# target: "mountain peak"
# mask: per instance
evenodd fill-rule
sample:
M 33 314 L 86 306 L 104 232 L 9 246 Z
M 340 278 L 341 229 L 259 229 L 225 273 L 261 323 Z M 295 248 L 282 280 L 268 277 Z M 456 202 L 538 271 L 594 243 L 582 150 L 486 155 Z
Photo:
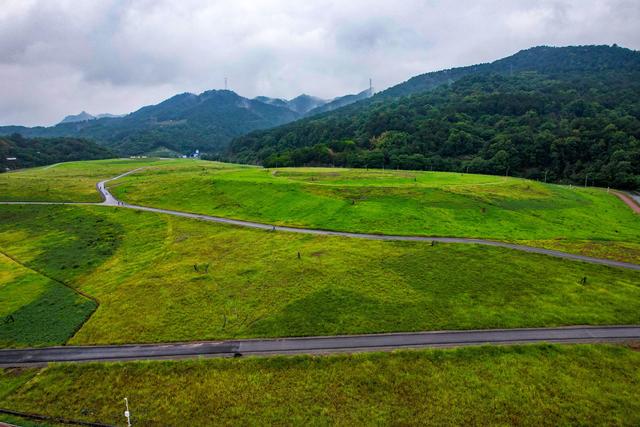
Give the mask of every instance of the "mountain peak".
M 59 124 L 68 123 L 82 122 L 96 119 L 96 117 L 90 114 L 83 110 L 79 114 L 75 115 L 67 115 Z

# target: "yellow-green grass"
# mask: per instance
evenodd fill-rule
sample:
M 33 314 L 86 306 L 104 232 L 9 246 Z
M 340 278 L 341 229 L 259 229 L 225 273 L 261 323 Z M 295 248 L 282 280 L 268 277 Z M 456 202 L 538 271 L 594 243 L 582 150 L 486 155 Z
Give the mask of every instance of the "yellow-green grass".
M 46 277 L 17 263 L 0 253 L 0 347 L 9 346 L 23 346 L 56 345 L 64 344 L 91 314 L 96 309 L 96 304 L 60 283 Z
M 451 329 L 535 327 L 580 324 L 640 324 L 640 272 L 582 263 L 504 249 L 470 245 L 431 245 L 426 242 L 387 242 L 253 230 L 131 210 L 96 206 L 1 206 L 0 211 L 0 247 L 23 264 L 69 284 L 97 299 L 101 305 L 69 342 L 75 344 L 181 341 L 205 339 L 320 335 Z
M 519 179 L 492 176 L 448 173 L 307 168 L 274 170 L 258 169 L 203 169 L 194 165 L 190 168 L 168 166 L 131 175 L 112 185 L 116 196 L 131 203 L 275 224 L 359 232 L 411 235 L 470 237 L 510 241 L 526 240 L 534 246 L 549 246 L 545 241 L 554 241 L 572 252 L 594 255 L 640 263 L 640 250 L 629 251 L 629 246 L 640 245 L 640 218 L 615 196 L 601 189 L 572 188 Z
M 512 178 L 482 175 L 430 172 L 319 168 L 291 168 L 272 170 L 197 160 L 123 159 L 61 164 L 48 169 L 41 168 L 0 175 L 0 200 L 100 201 L 94 182 L 140 167 L 147 169 L 110 184 L 115 195 L 131 203 L 277 224 L 361 232 L 414 235 L 473 237 L 526 243 L 534 246 L 554 248 L 582 254 L 639 263 L 640 259 L 640 218 L 612 194 L 600 189 L 571 188 Z
M 96 189 L 97 182 L 107 179 L 140 167 L 157 167 L 179 163 L 184 167 L 193 167 L 195 161 L 182 160 L 146 159 L 115 159 L 64 163 L 42 167 L 21 170 L 9 173 L 0 174 L 0 201 L 43 201 L 66 202 L 98 202 L 102 200 Z M 211 162 L 200 162 L 209 165 Z
M 534 345 L 518 347 L 492 347 L 313 357 L 309 356 L 164 362 L 136 362 L 107 364 L 52 365 L 0 400 L 0 406 L 22 411 L 123 425 L 123 397 L 128 397 L 134 425 L 375 425 L 632 425 L 640 425 L 640 353 L 621 346 L 597 345 L 560 346 L 552 345 Z
M 515 240 L 514 243 L 571 253 L 578 253 L 582 255 L 598 258 L 618 260 L 619 261 L 640 264 L 640 243 L 608 241 L 572 240 L 568 239 L 557 239 L 555 240 L 536 240 L 532 241 L 526 240 Z

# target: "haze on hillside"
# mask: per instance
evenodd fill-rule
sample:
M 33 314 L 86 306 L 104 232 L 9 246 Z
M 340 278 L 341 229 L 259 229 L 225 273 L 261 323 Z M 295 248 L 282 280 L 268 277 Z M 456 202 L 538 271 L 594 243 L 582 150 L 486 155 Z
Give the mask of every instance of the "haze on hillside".
M 632 0 L 586 1 L 461 1 L 457 2 L 408 0 L 399 2 L 353 0 L 348 2 L 332 0 L 293 3 L 282 0 L 260 2 L 241 0 L 233 2 L 190 0 L 72 2 L 63 0 L 4 0 L 0 13 L 0 125 L 54 125 L 65 117 L 85 111 L 93 115 L 102 113 L 123 114 L 185 92 L 199 94 L 208 90 L 224 88 L 224 78 L 228 76 L 230 89 L 249 99 L 260 96 L 290 100 L 304 93 L 325 100 L 365 90 L 371 77 L 378 91 L 428 71 L 491 61 L 537 45 L 617 44 L 636 50 L 640 48 L 640 3 Z

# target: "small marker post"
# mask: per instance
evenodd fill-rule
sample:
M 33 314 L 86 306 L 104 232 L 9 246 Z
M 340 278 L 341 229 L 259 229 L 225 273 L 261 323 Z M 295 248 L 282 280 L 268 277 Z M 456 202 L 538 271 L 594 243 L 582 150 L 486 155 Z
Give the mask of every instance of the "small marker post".
M 126 409 L 124 413 L 125 418 L 126 416 L 127 422 L 127 426 L 130 427 L 131 427 L 130 414 L 129 408 L 128 405 L 128 399 L 125 397 L 124 399 L 126 407 Z

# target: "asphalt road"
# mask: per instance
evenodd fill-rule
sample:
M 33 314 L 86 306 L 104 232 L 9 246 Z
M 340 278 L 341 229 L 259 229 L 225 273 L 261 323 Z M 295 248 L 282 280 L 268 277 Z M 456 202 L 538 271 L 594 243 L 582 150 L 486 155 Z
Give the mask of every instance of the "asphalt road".
M 538 342 L 561 343 L 619 342 L 640 340 L 640 326 L 583 326 L 575 327 L 452 331 L 358 335 L 342 336 L 219 341 L 164 344 L 101 346 L 69 346 L 41 348 L 0 350 L 0 367 L 37 366 L 52 362 L 118 361 L 160 359 L 178 359 L 204 357 L 224 357 L 266 355 L 309 354 L 321 354 L 347 352 L 380 351 L 407 348 L 446 347 L 540 343 Z

